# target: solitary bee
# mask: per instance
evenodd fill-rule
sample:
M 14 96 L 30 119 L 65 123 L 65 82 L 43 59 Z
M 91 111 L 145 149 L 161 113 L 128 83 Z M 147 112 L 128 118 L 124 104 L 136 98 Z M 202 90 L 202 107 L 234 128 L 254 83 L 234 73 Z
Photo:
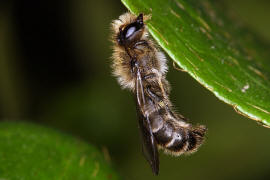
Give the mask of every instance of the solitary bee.
M 172 104 L 168 98 L 170 89 L 169 84 L 165 77 L 168 69 L 166 63 L 166 59 L 164 55 L 156 46 L 153 41 L 149 39 L 147 28 L 144 23 L 144 18 L 143 14 L 136 16 L 128 12 L 120 16 L 118 20 L 114 20 L 112 23 L 113 37 L 112 35 L 113 47 L 113 74 L 117 77 L 118 81 L 123 88 L 129 89 L 135 94 L 138 114 L 139 118 L 139 126 L 141 131 L 143 144 L 143 151 L 145 156 L 152 168 L 153 173 L 157 175 L 159 171 L 159 159 L 158 148 L 163 149 L 167 153 L 178 156 L 184 153 L 191 153 L 197 150 L 203 141 L 206 130 L 205 126 L 202 125 L 194 127 L 182 116 L 173 111 Z M 145 19 L 149 18 L 147 15 Z

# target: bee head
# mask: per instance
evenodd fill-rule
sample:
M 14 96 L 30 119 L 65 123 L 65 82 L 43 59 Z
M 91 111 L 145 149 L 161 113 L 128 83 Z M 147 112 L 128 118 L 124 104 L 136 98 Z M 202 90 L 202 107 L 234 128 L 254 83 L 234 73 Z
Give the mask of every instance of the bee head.
M 139 15 L 135 20 L 135 21 L 123 27 L 120 27 L 119 29 L 119 33 L 117 37 L 117 41 L 119 44 L 120 45 L 128 45 L 132 44 L 141 38 L 141 37 L 143 33 L 144 25 L 143 18 L 143 14 L 139 14 Z

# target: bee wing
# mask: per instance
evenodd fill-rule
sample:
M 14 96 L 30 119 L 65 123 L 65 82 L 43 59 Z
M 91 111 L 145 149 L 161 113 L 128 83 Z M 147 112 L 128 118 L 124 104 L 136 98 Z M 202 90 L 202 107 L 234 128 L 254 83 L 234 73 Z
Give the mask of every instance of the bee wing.
M 139 121 L 139 125 L 141 133 L 141 135 L 143 143 L 143 152 L 145 157 L 151 165 L 153 173 L 157 175 L 159 171 L 159 156 L 156 141 L 153 134 L 150 122 L 148 115 L 145 114 L 144 110 L 145 100 L 144 91 L 141 78 L 141 75 L 138 69 L 137 73 L 136 82 L 136 92 L 137 108 L 137 112 Z

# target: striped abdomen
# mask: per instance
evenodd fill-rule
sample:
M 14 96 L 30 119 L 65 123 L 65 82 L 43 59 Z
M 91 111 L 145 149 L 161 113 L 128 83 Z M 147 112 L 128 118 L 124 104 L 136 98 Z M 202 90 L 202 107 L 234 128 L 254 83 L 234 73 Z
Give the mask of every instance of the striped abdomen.
M 204 126 L 200 126 L 193 128 L 191 124 L 189 124 L 184 121 L 180 119 L 176 119 L 170 114 L 173 112 L 167 112 L 171 110 L 165 108 L 155 109 L 149 117 L 151 124 L 153 133 L 155 138 L 158 145 L 167 152 L 175 155 L 179 155 L 186 152 L 189 153 L 196 151 L 198 147 L 202 144 L 206 129 Z
M 206 130 L 205 126 L 201 125 L 201 126 L 194 127 L 189 123 L 186 122 L 184 118 L 172 111 L 171 104 L 168 98 L 168 89 L 165 89 L 168 84 L 168 82 L 164 79 L 159 80 L 157 74 L 152 74 L 150 78 L 144 78 L 144 82 L 146 103 L 145 109 L 148 113 L 150 122 L 152 127 L 152 131 L 158 145 L 167 152 L 175 155 L 179 155 L 186 152 L 189 153 L 196 151 L 198 147 L 202 144 Z M 144 77 L 150 77 L 149 76 Z

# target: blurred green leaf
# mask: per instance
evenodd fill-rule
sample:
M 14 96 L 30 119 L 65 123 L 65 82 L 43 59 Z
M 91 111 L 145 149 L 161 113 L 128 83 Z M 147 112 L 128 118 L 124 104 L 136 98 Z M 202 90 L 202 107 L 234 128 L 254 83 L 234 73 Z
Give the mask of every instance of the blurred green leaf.
M 115 172 L 111 168 L 97 149 L 79 140 L 47 128 L 25 123 L 3 122 L 0 125 L 0 179 L 7 179 L 11 180 L 16 179 L 25 179 L 29 180 L 36 179 L 43 180 L 64 179 L 77 180 L 81 179 L 83 180 L 87 179 L 108 180 L 119 179 Z
M 267 126 L 270 126 L 270 60 L 269 44 L 265 43 L 253 33 L 243 26 L 228 13 L 227 13 L 223 7 L 210 1 L 182 0 L 173 0 L 167 1 L 161 0 L 157 1 L 149 0 L 121 0 L 132 13 L 138 14 L 142 12 L 145 14 L 149 14 L 153 17 L 147 23 L 150 33 L 158 43 L 178 65 L 190 74 L 194 78 L 213 93 L 221 100 L 233 106 L 236 111 Z

